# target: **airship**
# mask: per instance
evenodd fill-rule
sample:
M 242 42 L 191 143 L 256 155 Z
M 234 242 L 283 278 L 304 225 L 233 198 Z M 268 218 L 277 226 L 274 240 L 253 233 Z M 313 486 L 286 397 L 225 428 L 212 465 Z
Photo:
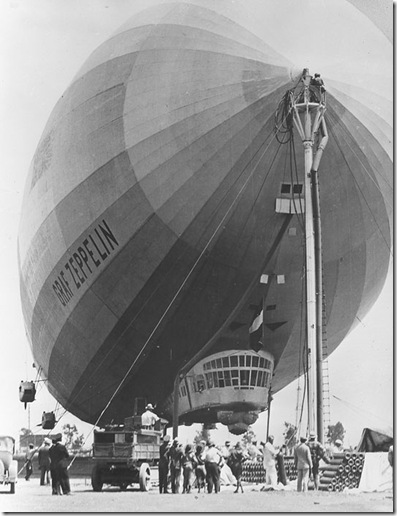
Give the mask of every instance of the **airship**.
M 224 423 L 234 434 L 244 432 L 268 406 L 269 392 L 276 393 L 303 374 L 305 367 L 305 294 L 304 157 L 301 143 L 285 125 L 276 123 L 281 100 L 300 83 L 300 69 L 240 21 L 234 10 L 234 3 L 180 2 L 157 5 L 136 14 L 90 55 L 55 106 L 40 138 L 26 181 L 18 241 L 21 300 L 26 329 L 34 359 L 51 393 L 63 407 L 84 421 L 98 425 L 122 421 L 147 401 L 156 405 L 157 413 L 172 422 L 176 391 L 179 423 Z M 373 305 L 387 279 L 392 243 L 392 181 L 390 101 L 380 95 L 370 100 L 364 85 L 351 85 L 338 75 L 325 78 L 328 143 L 320 165 L 323 311 L 328 355 L 333 352 Z M 259 327 L 260 339 L 252 340 Z

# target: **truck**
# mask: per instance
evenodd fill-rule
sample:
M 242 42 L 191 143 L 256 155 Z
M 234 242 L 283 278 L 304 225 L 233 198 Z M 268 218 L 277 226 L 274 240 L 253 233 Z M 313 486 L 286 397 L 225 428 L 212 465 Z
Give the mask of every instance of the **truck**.
M 140 416 L 132 416 L 125 419 L 124 425 L 111 425 L 99 430 L 94 430 L 92 459 L 94 463 L 91 476 L 91 483 L 94 491 L 101 491 L 104 484 L 118 487 L 125 491 L 130 484 L 139 484 L 141 491 L 149 491 L 151 487 L 151 467 L 157 466 L 160 458 L 159 450 L 161 437 L 163 433 L 163 420 L 158 421 L 153 428 L 142 427 Z
M 3 485 L 9 485 L 11 494 L 15 494 L 15 485 L 17 481 L 18 463 L 13 458 L 15 451 L 15 439 L 10 436 L 0 436 L 0 483 Z

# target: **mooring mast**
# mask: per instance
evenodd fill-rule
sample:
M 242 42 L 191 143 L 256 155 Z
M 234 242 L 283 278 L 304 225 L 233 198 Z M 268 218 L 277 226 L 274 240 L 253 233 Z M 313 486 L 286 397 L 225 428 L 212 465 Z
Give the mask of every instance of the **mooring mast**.
M 304 69 L 301 79 L 301 86 L 290 92 L 290 107 L 294 125 L 300 135 L 304 149 L 304 188 L 305 210 L 306 296 L 307 314 L 306 318 L 309 373 L 308 384 L 308 421 L 309 431 L 316 431 L 319 441 L 323 442 L 323 424 L 322 331 L 322 263 L 321 240 L 321 225 L 318 180 L 318 169 L 322 155 L 328 140 L 328 135 L 324 115 L 326 109 L 325 98 L 325 91 L 323 86 L 314 84 L 308 69 Z M 319 136 L 320 138 L 313 158 L 313 151 Z

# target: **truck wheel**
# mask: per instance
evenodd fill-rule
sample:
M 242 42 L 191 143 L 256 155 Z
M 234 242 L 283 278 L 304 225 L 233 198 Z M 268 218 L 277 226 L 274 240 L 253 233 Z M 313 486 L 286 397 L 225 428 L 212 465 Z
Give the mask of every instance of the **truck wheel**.
M 151 487 L 151 473 L 149 465 L 146 463 L 142 463 L 140 467 L 139 474 L 139 480 L 140 490 L 143 491 L 149 491 Z
M 92 470 L 91 477 L 91 481 L 92 487 L 94 491 L 99 492 L 102 490 L 103 485 L 103 481 L 102 481 L 100 468 L 96 465 L 95 465 Z
M 15 494 L 15 482 L 11 482 L 10 485 L 10 492 L 11 494 Z

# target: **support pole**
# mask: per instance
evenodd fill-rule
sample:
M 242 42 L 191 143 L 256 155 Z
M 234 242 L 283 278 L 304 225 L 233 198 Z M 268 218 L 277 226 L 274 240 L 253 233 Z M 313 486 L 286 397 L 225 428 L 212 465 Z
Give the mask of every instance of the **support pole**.
M 317 325 L 316 332 L 316 363 L 317 375 L 316 379 L 317 389 L 317 433 L 318 439 L 322 444 L 324 435 L 323 428 L 323 377 L 322 362 L 323 358 L 322 339 L 322 310 L 323 304 L 322 300 L 323 294 L 322 255 L 321 240 L 321 226 L 320 213 L 319 192 L 318 175 L 316 170 L 312 170 L 312 185 L 313 207 L 313 215 L 315 242 L 315 260 L 317 264 L 316 271 L 316 321 Z
M 311 172 L 313 160 L 312 149 L 312 140 L 304 140 L 305 160 L 305 220 L 306 250 L 306 294 L 307 316 L 307 330 L 308 364 L 309 369 L 308 382 L 308 421 L 309 431 L 316 431 L 316 417 L 317 397 L 316 388 L 317 384 L 316 379 L 316 366 L 317 362 L 316 335 L 317 331 L 316 322 L 316 287 L 315 254 L 313 216 L 313 212 L 311 186 Z M 306 121 L 306 129 L 310 130 L 308 121 Z M 306 113 L 306 116 L 311 116 Z
M 179 392 L 180 376 L 181 375 L 177 374 L 174 381 L 173 405 L 173 438 L 176 438 L 178 435 L 179 412 Z
M 324 435 L 324 422 L 323 373 L 322 365 L 323 355 L 323 281 L 322 258 L 322 244 L 321 221 L 319 186 L 319 181 L 317 172 L 323 152 L 328 142 L 328 134 L 324 118 L 321 119 L 321 127 L 322 137 L 312 164 L 312 188 L 313 210 L 313 217 L 315 241 L 315 259 L 317 264 L 316 271 L 316 283 L 317 287 L 316 291 L 317 332 L 316 338 L 317 360 L 317 435 L 320 442 L 323 443 Z
M 270 414 L 272 397 L 271 394 L 271 388 L 269 388 L 268 395 L 268 411 L 267 424 L 266 439 L 266 443 L 268 440 L 270 429 Z

